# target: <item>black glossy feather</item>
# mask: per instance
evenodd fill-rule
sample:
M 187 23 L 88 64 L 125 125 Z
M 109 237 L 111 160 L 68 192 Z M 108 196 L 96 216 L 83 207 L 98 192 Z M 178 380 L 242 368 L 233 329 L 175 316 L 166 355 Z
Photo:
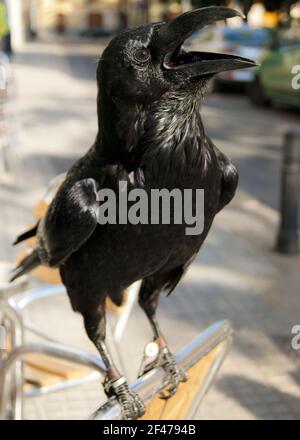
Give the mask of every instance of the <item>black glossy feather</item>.
M 21 234 L 17 237 L 13 243 L 13 245 L 16 245 L 23 241 L 24 241 L 30 238 L 35 236 L 37 231 L 38 226 L 38 222 L 34 227 Z
M 41 264 L 41 261 L 38 255 L 38 254 L 37 250 L 33 250 L 30 254 L 23 258 L 19 264 L 17 266 L 12 273 L 10 280 L 12 282 L 23 275 L 31 271 L 37 267 Z

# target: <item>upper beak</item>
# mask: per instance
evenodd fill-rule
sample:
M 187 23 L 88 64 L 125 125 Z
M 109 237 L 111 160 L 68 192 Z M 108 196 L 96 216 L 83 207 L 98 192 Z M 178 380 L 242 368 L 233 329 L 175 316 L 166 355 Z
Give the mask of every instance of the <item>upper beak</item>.
M 218 7 L 212 6 L 198 9 L 187 12 L 177 17 L 172 21 L 161 26 L 158 30 L 152 41 L 152 50 L 159 56 L 162 66 L 169 71 L 181 71 L 184 76 L 190 77 L 213 74 L 228 70 L 252 67 L 257 65 L 254 61 L 244 58 L 232 55 L 217 54 L 204 52 L 187 52 L 181 47 L 184 41 L 191 36 L 194 32 L 218 21 L 236 17 L 244 17 L 238 11 L 225 7 Z

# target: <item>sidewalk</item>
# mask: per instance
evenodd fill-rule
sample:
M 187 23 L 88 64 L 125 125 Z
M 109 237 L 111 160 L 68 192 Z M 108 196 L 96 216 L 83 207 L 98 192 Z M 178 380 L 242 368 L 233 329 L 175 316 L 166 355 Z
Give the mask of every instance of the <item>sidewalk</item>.
M 207 99 L 204 116 L 207 127 L 218 147 L 232 157 L 242 172 L 240 189 L 233 203 L 218 216 L 205 245 L 181 284 L 169 298 L 162 297 L 159 312 L 161 325 L 174 351 L 179 349 L 211 323 L 220 319 L 230 319 L 235 330 L 234 344 L 214 386 L 207 395 L 199 413 L 199 419 L 300 419 L 300 354 L 291 350 L 291 327 L 300 323 L 299 288 L 300 284 L 299 257 L 283 257 L 273 252 L 278 220 L 276 206 L 282 125 L 298 119 L 272 111 L 252 109 L 244 97 L 216 96 Z M 24 131 L 24 142 L 18 153 L 23 165 L 22 169 L 12 182 L 0 186 L 0 197 L 3 213 L 1 217 L 1 259 L 12 261 L 14 254 L 10 246 L 13 236 L 32 221 L 31 210 L 51 178 L 64 170 L 90 146 L 96 133 L 96 84 L 92 74 L 100 48 L 90 45 L 75 46 L 36 43 L 27 47 L 14 61 L 14 70 L 17 87 L 20 120 Z M 103 396 L 100 384 L 92 384 L 26 402 L 26 418 L 86 418 L 100 403 Z M 49 300 L 43 306 L 35 305 L 31 312 L 32 319 L 54 337 L 59 337 L 75 345 L 94 350 L 84 333 L 81 318 L 72 312 L 67 299 Z M 122 343 L 124 357 L 130 367 L 132 380 L 136 373 L 143 347 L 151 338 L 150 329 L 142 312 L 136 306 Z

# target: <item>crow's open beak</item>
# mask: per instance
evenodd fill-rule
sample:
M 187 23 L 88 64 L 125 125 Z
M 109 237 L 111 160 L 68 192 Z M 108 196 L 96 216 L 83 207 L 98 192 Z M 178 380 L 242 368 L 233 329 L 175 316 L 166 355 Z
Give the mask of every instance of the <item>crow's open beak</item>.
M 194 32 L 203 28 L 220 20 L 224 20 L 238 16 L 243 17 L 238 11 L 225 7 L 217 7 L 213 6 L 194 10 L 185 13 L 179 16 L 172 21 L 161 26 L 158 30 L 153 40 L 153 48 L 160 57 L 160 61 L 163 68 L 168 72 L 181 73 L 187 78 L 206 75 L 210 75 L 229 70 L 253 67 L 257 65 L 253 60 L 231 55 L 203 52 L 188 52 L 182 46 L 185 40 L 191 36 Z

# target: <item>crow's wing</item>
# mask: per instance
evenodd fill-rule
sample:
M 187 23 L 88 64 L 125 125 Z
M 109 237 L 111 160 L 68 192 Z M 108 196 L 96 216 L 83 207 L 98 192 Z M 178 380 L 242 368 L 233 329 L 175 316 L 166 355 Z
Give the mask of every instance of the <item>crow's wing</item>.
M 17 243 L 30 236 L 36 235 L 37 243 L 31 254 L 25 257 L 13 271 L 11 281 L 32 270 L 41 264 L 53 267 L 59 266 L 73 253 L 79 250 L 82 245 L 91 237 L 98 224 L 97 213 L 99 207 L 97 194 L 106 179 L 115 183 L 121 180 L 126 180 L 130 185 L 130 177 L 121 164 L 102 165 L 94 165 L 92 158 L 84 157 L 72 168 L 59 188 L 44 217 L 40 219 L 36 227 L 20 236 L 16 241 Z M 82 176 L 80 180 L 75 181 L 78 176 Z M 94 177 L 85 178 L 86 174 Z
M 38 226 L 37 233 L 37 253 L 42 263 L 51 266 L 58 266 L 83 245 L 93 233 L 97 225 L 97 193 L 101 186 L 103 180 L 99 182 L 91 178 L 87 178 L 76 182 L 71 187 L 67 184 L 61 186 L 50 205 L 46 214 L 41 220 Z
M 238 185 L 239 177 L 237 169 L 231 160 L 223 153 L 218 149 L 208 136 L 206 136 L 206 140 L 209 145 L 214 151 L 216 155 L 221 173 L 222 178 L 221 182 L 221 186 L 220 199 L 219 204 L 218 211 L 222 210 L 233 198 L 235 194 Z

